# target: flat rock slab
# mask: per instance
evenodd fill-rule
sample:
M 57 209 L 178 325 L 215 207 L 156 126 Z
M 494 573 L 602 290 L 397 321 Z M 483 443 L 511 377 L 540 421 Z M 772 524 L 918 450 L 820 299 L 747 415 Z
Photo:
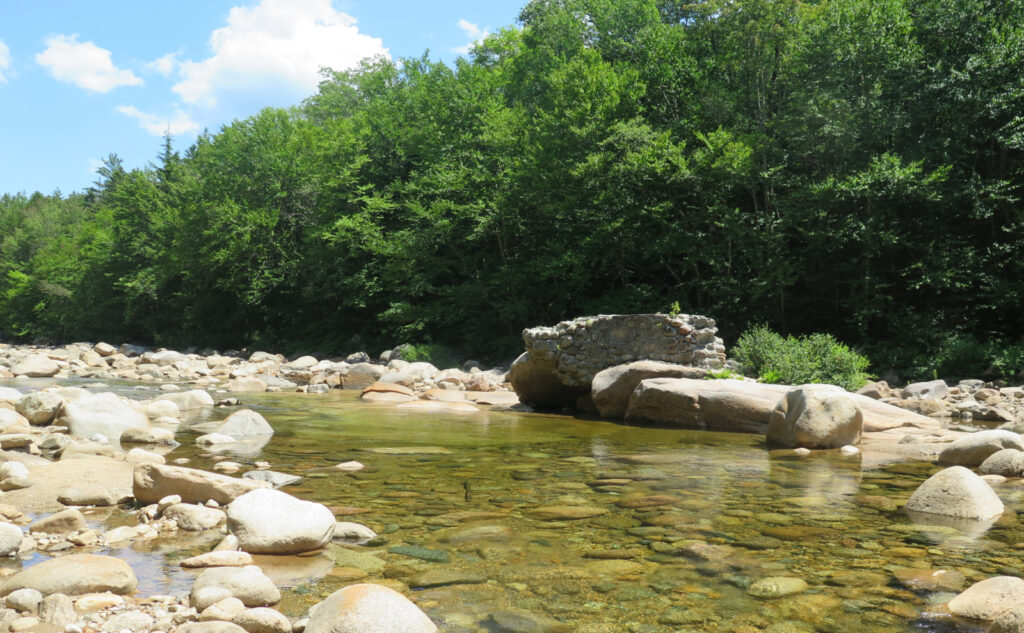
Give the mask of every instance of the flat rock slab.
M 156 503 L 168 495 L 179 495 L 184 503 L 204 503 L 211 498 L 222 505 L 230 503 L 237 497 L 254 490 L 271 487 L 268 482 L 258 481 L 232 477 L 195 469 L 155 464 L 141 464 L 135 467 L 133 489 L 135 498 L 141 503 Z
M 16 507 L 21 512 L 38 514 L 61 510 L 65 506 L 57 499 L 70 487 L 91 490 L 108 489 L 112 496 L 119 499 L 132 496 L 132 478 L 133 464 L 99 456 L 63 458 L 55 462 L 43 464 L 29 464 L 30 478 L 33 484 L 30 488 L 11 491 L 4 494 L 3 503 Z
M 55 558 L 51 558 L 18 573 L 8 579 L 0 589 L 0 595 L 5 596 L 18 589 L 27 588 L 35 589 L 45 596 L 57 593 L 73 596 L 90 593 L 109 592 L 123 595 L 134 591 L 137 585 L 137 580 L 134 573 L 125 561 L 111 556 L 100 556 L 89 554 L 73 554 Z

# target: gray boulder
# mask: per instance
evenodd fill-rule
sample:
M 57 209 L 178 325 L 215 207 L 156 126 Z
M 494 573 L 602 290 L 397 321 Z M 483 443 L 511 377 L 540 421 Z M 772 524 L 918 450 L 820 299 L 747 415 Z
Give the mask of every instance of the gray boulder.
M 271 606 L 281 600 L 281 593 L 274 584 L 255 564 L 243 567 L 217 567 L 207 569 L 201 573 L 195 581 L 190 596 L 192 605 L 201 610 L 223 599 L 231 597 L 239 599 L 247 607 Z
M 35 589 L 45 596 L 58 593 L 71 596 L 92 593 L 109 592 L 122 595 L 133 592 L 138 584 L 135 574 L 127 563 L 119 558 L 87 554 L 72 554 L 46 560 L 13 575 L 0 588 L 0 595 L 5 596 L 19 589 L 26 588 Z
M 1009 448 L 1024 450 L 1024 438 L 1019 434 L 1006 430 L 989 430 L 972 433 L 960 438 L 951 443 L 940 453 L 937 461 L 941 464 L 949 464 L 972 467 L 980 465 L 991 455 L 1001 450 Z
M 320 504 L 301 500 L 279 490 L 263 489 L 247 493 L 235 499 L 227 508 L 228 529 L 236 536 L 243 551 L 259 554 L 296 554 L 320 548 L 331 542 L 335 526 L 334 514 L 326 507 Z
M 146 428 L 150 425 L 148 417 L 132 403 L 112 393 L 99 393 L 86 396 L 65 405 L 59 420 L 62 425 L 67 426 L 71 435 L 84 438 L 90 438 L 100 434 L 112 442 L 118 441 L 125 430 L 132 428 Z
M 437 627 L 416 605 L 399 593 L 387 587 L 367 583 L 347 586 L 335 592 L 311 609 L 309 622 L 304 633 L 436 633 Z
M 388 370 L 385 367 L 364 362 L 343 366 L 339 371 L 342 378 L 342 387 L 345 389 L 362 389 L 370 386 L 382 378 Z
M 23 538 L 23 533 L 20 527 L 9 523 L 0 522 L 0 557 L 5 557 L 17 552 L 21 545 Z
M 176 404 L 180 411 L 189 411 L 199 409 L 206 407 L 212 407 L 214 403 L 213 399 L 208 392 L 201 390 L 196 389 L 183 392 L 170 393 L 159 396 L 156 400 L 164 400 L 172 402 Z
M 989 456 L 979 467 L 979 472 L 983 474 L 992 474 L 999 475 L 1010 478 L 1018 478 L 1024 476 L 1024 451 L 1013 449 L 1003 449 Z
M 604 369 L 595 375 L 591 384 L 591 395 L 593 403 L 601 417 L 612 419 L 621 419 L 625 416 L 630 396 L 642 380 L 653 378 L 686 378 L 701 379 L 707 374 L 707 370 L 700 368 L 649 360 L 643 360 Z
M 36 377 L 51 377 L 57 374 L 61 370 L 57 362 L 41 354 L 34 354 L 25 358 L 11 366 L 11 371 L 15 376 Z
M 264 435 L 272 435 L 274 430 L 262 415 L 250 409 L 241 409 L 233 413 L 215 428 L 213 432 L 233 437 L 242 437 Z
M 200 504 L 212 499 L 223 505 L 230 503 L 237 497 L 254 490 L 269 487 L 267 482 L 249 480 L 227 476 L 196 469 L 165 465 L 145 463 L 135 467 L 133 481 L 133 493 L 137 501 L 144 504 L 155 503 L 170 495 L 179 495 L 183 502 Z
M 942 380 L 935 380 L 933 381 L 913 383 L 906 386 L 902 391 L 902 397 L 906 399 L 911 398 L 931 399 L 934 400 L 945 398 L 949 392 L 949 386 Z
M 787 392 L 775 407 L 768 424 L 767 443 L 790 448 L 800 447 L 811 448 L 836 448 L 859 443 L 863 426 L 863 414 L 857 403 L 842 390 L 816 387 L 798 387 Z
M 1011 576 L 997 576 L 986 579 L 974 584 L 951 600 L 947 605 L 950 612 L 958 616 L 976 620 L 991 621 L 996 619 L 1002 614 L 1012 608 L 1024 604 L 1024 580 Z
M 174 520 L 180 529 L 187 531 L 200 531 L 215 528 L 225 522 L 225 512 L 219 509 L 194 504 L 178 503 L 166 509 L 163 514 L 163 518 Z
M 45 391 L 27 393 L 16 402 L 15 411 L 28 420 L 31 425 L 38 426 L 44 426 L 50 424 L 60 411 L 63 405 L 63 399 L 55 393 Z
M 566 407 L 575 407 L 578 397 L 589 393 L 589 387 L 573 386 L 565 385 L 556 370 L 556 366 L 552 363 L 526 352 L 521 355 L 512 363 L 509 374 L 510 381 L 521 402 L 537 408 L 548 409 L 556 409 Z
M 939 515 L 949 517 L 982 521 L 999 516 L 1004 510 L 1003 503 L 989 485 L 980 477 L 963 466 L 953 466 L 937 473 L 921 484 L 911 496 L 904 508 L 907 512 Z

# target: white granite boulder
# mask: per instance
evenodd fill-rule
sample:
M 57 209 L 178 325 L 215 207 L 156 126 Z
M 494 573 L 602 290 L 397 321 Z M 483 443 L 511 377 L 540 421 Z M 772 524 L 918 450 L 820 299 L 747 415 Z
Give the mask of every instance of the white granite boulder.
M 980 477 L 966 468 L 959 466 L 952 466 L 933 475 L 919 486 L 911 496 L 904 508 L 910 512 L 939 515 L 949 517 L 982 521 L 999 516 L 1004 510 L 1003 503 L 987 483 Z
M 100 434 L 112 442 L 118 441 L 124 431 L 130 428 L 146 428 L 150 425 L 148 417 L 132 403 L 112 393 L 106 392 L 86 396 L 75 401 L 66 403 L 58 421 L 69 428 L 69 434 L 88 439 Z
M 863 413 L 855 401 L 840 390 L 809 386 L 803 386 L 789 390 L 776 406 L 770 418 L 767 431 L 767 443 L 789 448 L 801 447 L 810 448 L 836 448 L 859 443 L 863 426 Z
M 414 603 L 393 589 L 380 585 L 366 583 L 347 586 L 335 592 L 311 609 L 309 622 L 304 633 L 436 633 L 437 627 Z
M 949 444 L 940 454 L 938 458 L 938 463 L 971 467 L 978 466 L 984 462 L 988 457 L 999 451 L 1010 448 L 1024 451 L 1024 437 L 1017 433 L 1006 430 L 987 430 L 973 433 L 962 437 Z
M 244 494 L 230 503 L 227 508 L 228 530 L 238 537 L 240 548 L 244 551 L 259 554 L 296 554 L 320 548 L 331 542 L 335 527 L 335 517 L 327 507 L 320 504 L 301 500 L 281 491 L 269 489 L 261 489 Z

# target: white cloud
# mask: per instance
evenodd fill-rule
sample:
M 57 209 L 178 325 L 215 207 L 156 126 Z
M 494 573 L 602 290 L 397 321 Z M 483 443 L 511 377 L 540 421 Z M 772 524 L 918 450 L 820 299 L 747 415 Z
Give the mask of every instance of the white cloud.
M 178 69 L 183 79 L 172 88 L 185 103 L 213 106 L 220 100 L 233 94 L 245 96 L 270 90 L 280 93 L 307 95 L 314 91 L 320 79 L 319 71 L 322 66 L 340 70 L 354 67 L 362 58 L 388 54 L 381 40 L 360 33 L 353 17 L 334 9 L 330 0 L 261 0 L 257 6 L 232 8 L 225 26 L 213 32 L 209 43 L 214 55 L 202 61 L 183 61 Z
M 154 114 L 141 111 L 135 107 L 120 105 L 114 109 L 121 114 L 137 120 L 142 128 L 156 136 L 162 136 L 165 132 L 175 135 L 182 134 L 199 129 L 199 125 L 186 114 L 180 110 L 176 110 L 172 116 L 162 117 Z
M 455 52 L 462 55 L 468 54 L 472 47 L 479 43 L 490 34 L 487 28 L 482 29 L 476 24 L 464 19 L 460 19 L 457 24 L 458 26 L 470 40 L 467 44 L 451 49 Z
M 10 51 L 7 45 L 0 39 L 0 83 L 7 83 L 7 79 L 2 72 L 9 68 L 11 61 Z
M 175 58 L 181 53 L 178 51 L 163 56 L 145 65 L 146 69 L 157 73 L 167 78 L 178 66 L 180 62 Z
M 47 48 L 36 56 L 36 62 L 49 69 L 51 74 L 60 81 L 73 84 L 90 91 L 105 93 L 119 86 L 143 85 L 143 81 L 129 70 L 119 69 L 112 63 L 110 51 L 97 46 L 92 42 L 77 42 L 77 35 L 57 35 L 47 39 Z

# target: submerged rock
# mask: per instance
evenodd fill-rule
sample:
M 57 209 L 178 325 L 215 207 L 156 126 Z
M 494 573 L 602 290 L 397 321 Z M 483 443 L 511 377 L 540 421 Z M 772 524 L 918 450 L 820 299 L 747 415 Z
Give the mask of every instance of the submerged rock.
M 794 577 L 770 577 L 755 582 L 748 587 L 747 593 L 752 596 L 763 599 L 774 599 L 802 592 L 807 589 L 808 585 L 804 580 Z

